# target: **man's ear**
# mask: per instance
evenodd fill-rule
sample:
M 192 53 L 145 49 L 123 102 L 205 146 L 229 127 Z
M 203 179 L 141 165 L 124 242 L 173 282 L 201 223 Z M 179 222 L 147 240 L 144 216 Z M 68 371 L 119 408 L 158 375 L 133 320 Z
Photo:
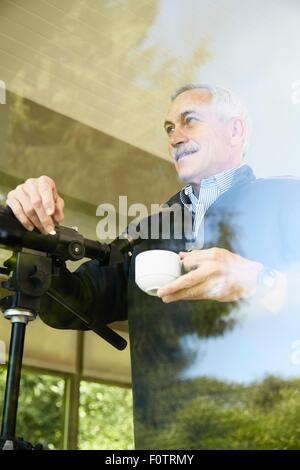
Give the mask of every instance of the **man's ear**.
M 244 121 L 240 118 L 233 118 L 231 122 L 231 142 L 234 146 L 239 144 L 243 142 L 245 138 L 245 125 Z

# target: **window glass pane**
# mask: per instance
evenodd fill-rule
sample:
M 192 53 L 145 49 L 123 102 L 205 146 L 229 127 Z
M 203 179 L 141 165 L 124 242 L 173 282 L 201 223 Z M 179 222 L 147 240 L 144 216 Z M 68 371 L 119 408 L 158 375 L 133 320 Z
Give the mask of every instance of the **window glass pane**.
M 136 448 L 206 448 L 277 448 L 300 448 L 299 345 L 300 228 L 298 214 L 300 195 L 299 179 L 268 178 L 275 175 L 300 175 L 299 148 L 300 78 L 299 74 L 300 2 L 266 1 L 254 0 L 240 4 L 239 0 L 189 0 L 189 9 L 181 0 L 127 0 L 95 2 L 59 2 L 38 2 L 1 2 L 0 95 L 0 108 L 0 196 L 5 201 L 7 192 L 25 179 L 45 174 L 53 178 L 66 203 L 65 225 L 76 225 L 87 238 L 100 238 L 96 208 L 103 204 L 113 204 L 117 216 L 111 226 L 117 229 L 133 204 L 142 203 L 148 206 L 166 201 L 181 187 L 194 182 L 193 165 L 177 177 L 173 166 L 174 152 L 167 152 L 167 141 L 161 128 L 169 104 L 169 96 L 176 86 L 199 81 L 232 89 L 244 102 L 253 122 L 249 152 L 243 162 L 247 167 L 235 182 L 237 189 L 215 201 L 199 219 L 203 221 L 197 236 L 202 251 L 217 247 L 287 275 L 287 291 L 276 289 L 287 302 L 278 312 L 268 308 L 281 295 L 268 295 L 268 275 L 259 280 L 259 293 L 267 292 L 264 305 L 246 296 L 230 301 L 217 295 L 232 277 L 238 293 L 242 278 L 220 264 L 215 276 L 203 272 L 203 284 L 212 278 L 211 296 L 203 289 L 204 295 L 195 301 L 185 300 L 168 304 L 139 290 L 133 277 L 136 251 L 147 249 L 146 243 L 138 246 L 132 258 L 128 296 L 136 443 Z M 225 141 L 221 144 L 211 122 L 201 122 L 197 132 L 184 136 L 189 140 L 199 140 L 199 158 L 195 167 L 202 179 L 232 155 Z M 112 419 L 117 400 L 112 398 L 112 409 L 89 390 L 81 407 L 88 436 L 81 439 L 81 444 L 90 446 L 98 431 L 100 444 L 107 448 L 105 413 Z M 187 250 L 187 245 L 167 243 L 149 243 L 148 249 Z M 237 102 L 233 100 L 229 116 L 217 105 L 223 117 L 239 117 Z M 121 194 L 128 198 L 126 211 L 119 203 Z M 208 185 L 202 196 L 217 193 Z M 251 270 L 241 268 L 247 278 Z M 258 179 L 252 182 L 251 168 Z M 109 239 L 118 233 L 111 230 Z
M 63 449 L 64 404 L 64 396 L 65 380 L 60 377 L 32 372 L 23 369 L 20 388 L 20 395 L 17 419 L 17 428 L 16 435 L 20 437 L 34 445 L 38 443 L 42 444 L 45 449 Z M 1 419 L 2 415 L 6 373 L 6 368 L 0 367 L 0 401 Z
M 92 449 L 90 450 L 112 449 L 125 450 L 134 448 L 133 439 L 132 410 L 132 393 L 131 389 L 124 388 L 82 381 L 80 390 L 81 394 L 80 419 L 79 444 L 79 449 Z

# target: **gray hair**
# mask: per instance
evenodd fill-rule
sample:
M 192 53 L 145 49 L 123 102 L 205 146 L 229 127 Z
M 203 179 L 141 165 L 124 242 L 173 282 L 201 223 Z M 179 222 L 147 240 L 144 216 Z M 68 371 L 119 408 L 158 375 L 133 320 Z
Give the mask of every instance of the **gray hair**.
M 221 87 L 202 84 L 187 84 L 176 89 L 171 96 L 171 101 L 175 101 L 176 97 L 186 91 L 193 90 L 204 90 L 211 94 L 212 97 L 211 104 L 216 111 L 220 119 L 225 120 L 225 121 L 235 117 L 241 117 L 245 124 L 245 137 L 243 145 L 243 156 L 247 153 L 249 146 L 251 131 L 251 121 L 249 113 L 237 95 L 230 90 Z

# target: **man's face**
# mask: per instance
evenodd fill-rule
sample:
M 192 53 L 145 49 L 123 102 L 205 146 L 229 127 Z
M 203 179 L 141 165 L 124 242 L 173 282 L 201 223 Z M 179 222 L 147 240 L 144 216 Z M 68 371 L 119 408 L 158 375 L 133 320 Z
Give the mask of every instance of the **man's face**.
M 214 109 L 210 104 L 211 100 L 211 96 L 209 92 L 205 90 L 188 90 L 177 96 L 170 106 L 164 126 L 168 136 L 169 143 L 168 147 L 170 156 L 174 162 L 179 178 L 189 183 L 199 184 L 201 179 L 218 173 L 235 165 L 231 163 L 231 132 L 232 128 L 230 122 L 221 121 L 217 115 Z

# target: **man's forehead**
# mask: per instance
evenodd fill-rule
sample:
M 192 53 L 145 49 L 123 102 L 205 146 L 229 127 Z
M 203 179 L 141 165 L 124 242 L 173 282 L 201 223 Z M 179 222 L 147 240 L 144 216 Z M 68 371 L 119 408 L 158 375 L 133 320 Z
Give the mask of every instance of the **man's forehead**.
M 208 109 L 211 102 L 212 96 L 210 91 L 208 90 L 192 89 L 194 90 L 188 90 L 184 92 L 177 96 L 170 106 L 167 115 L 167 120 L 174 120 L 186 111 L 189 110 L 196 110 L 203 111 Z

